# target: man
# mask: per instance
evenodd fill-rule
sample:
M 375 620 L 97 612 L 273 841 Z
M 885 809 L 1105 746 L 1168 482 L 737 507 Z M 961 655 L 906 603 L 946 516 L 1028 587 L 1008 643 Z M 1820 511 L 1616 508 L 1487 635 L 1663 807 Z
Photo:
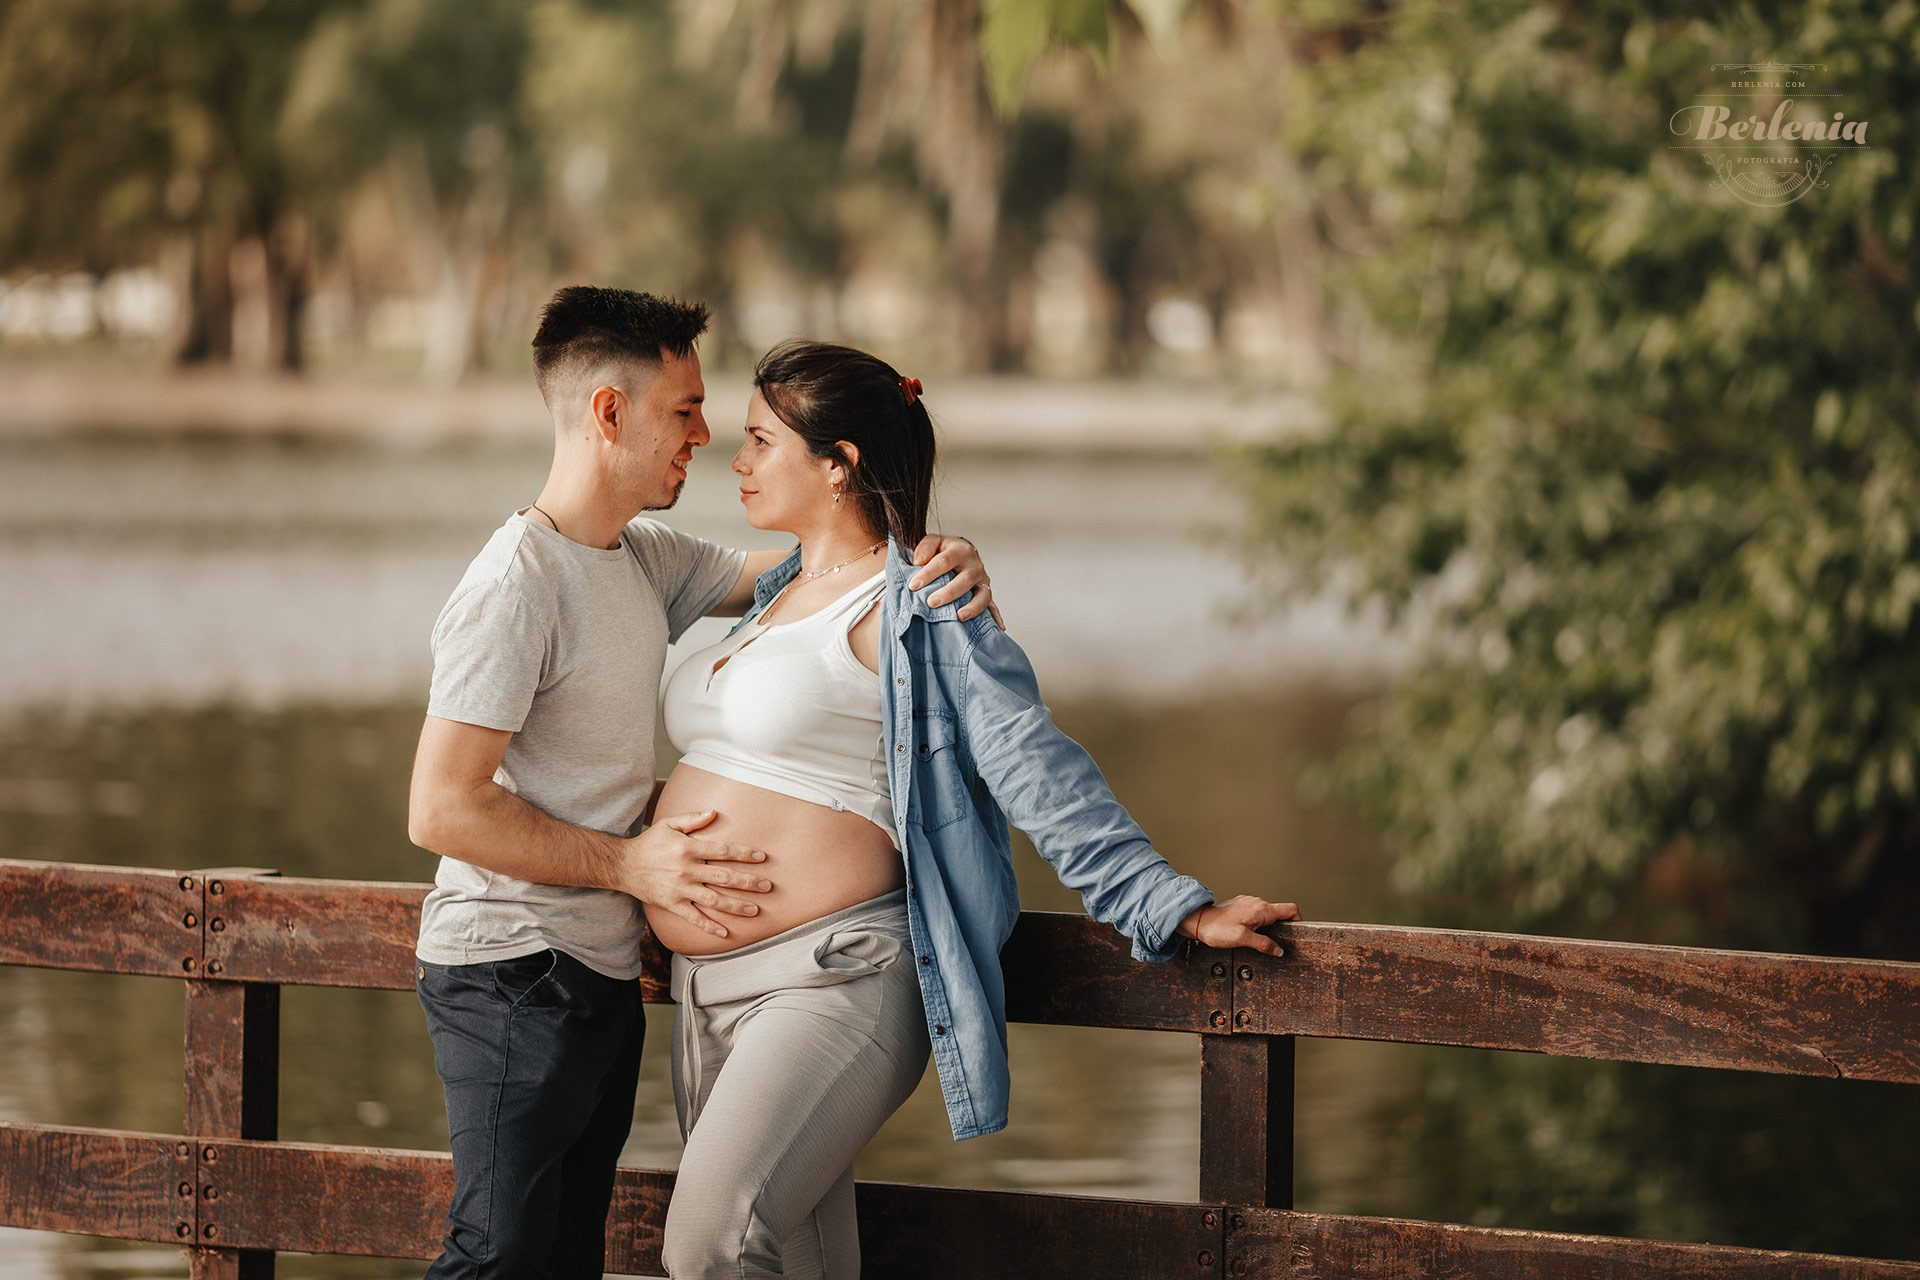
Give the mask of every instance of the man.
M 553 468 L 536 502 L 507 520 L 468 569 L 433 629 L 434 678 L 410 794 L 409 838 L 443 857 L 422 914 L 416 978 L 447 1100 L 456 1182 L 448 1235 L 429 1277 L 600 1277 L 615 1163 L 630 1126 L 644 1030 L 638 983 L 643 901 L 663 906 L 718 937 L 772 885 L 755 871 L 762 852 L 699 837 L 714 813 L 674 815 L 643 826 L 654 794 L 654 717 L 666 645 L 701 615 L 744 613 L 757 577 L 786 553 L 730 551 L 637 516 L 677 500 L 694 449 L 709 441 L 696 341 L 708 323 L 708 308 L 621 290 L 572 287 L 553 295 L 534 339 L 535 373 L 556 429 Z M 967 614 L 988 607 L 985 573 L 968 543 L 930 537 L 917 551 L 923 582 L 955 569 L 943 599 L 975 589 Z

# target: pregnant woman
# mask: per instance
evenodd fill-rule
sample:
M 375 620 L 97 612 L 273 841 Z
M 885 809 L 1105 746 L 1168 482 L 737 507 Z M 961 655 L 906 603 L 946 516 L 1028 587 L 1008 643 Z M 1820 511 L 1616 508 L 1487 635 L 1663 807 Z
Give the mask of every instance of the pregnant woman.
M 865 352 L 799 341 L 772 351 L 758 366 L 744 444 L 732 463 L 749 523 L 798 536 L 795 554 L 759 580 L 754 608 L 725 640 L 684 660 L 664 690 L 665 725 L 682 758 L 659 798 L 659 813 L 717 812 L 703 836 L 764 850 L 772 891 L 757 898 L 758 912 L 704 928 L 649 905 L 649 923 L 674 954 L 674 1091 L 686 1146 L 667 1218 L 663 1256 L 676 1279 L 786 1276 L 850 1280 L 860 1272 L 851 1165 L 856 1154 L 916 1087 L 931 1049 L 956 1139 L 994 1132 L 1007 1123 L 1008 1071 L 1000 950 L 1018 914 L 1007 821 L 1020 827 L 1093 915 L 1130 936 L 1137 959 L 1167 960 L 1188 937 L 1212 946 L 1279 950 L 1258 928 L 1299 916 L 1296 907 L 1243 896 L 1217 906 L 1205 886 L 1172 870 L 1118 803 L 1087 754 L 1053 726 L 1024 653 L 985 615 L 964 623 L 905 586 L 930 502 L 935 440 L 918 384 Z

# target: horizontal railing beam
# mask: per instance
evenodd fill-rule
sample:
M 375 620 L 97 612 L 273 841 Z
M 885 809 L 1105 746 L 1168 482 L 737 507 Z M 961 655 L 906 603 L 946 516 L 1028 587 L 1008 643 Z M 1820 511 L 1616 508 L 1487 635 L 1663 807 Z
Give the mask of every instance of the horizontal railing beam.
M 1368 925 L 1284 925 L 1275 931 L 1288 952 L 1280 961 L 1245 951 L 1235 956 L 1234 1023 L 1236 1031 L 1518 1050 L 1588 1058 L 1920 1084 L 1920 964 L 1856 960 Z
M 0 1225 L 189 1245 L 195 1237 L 195 1150 L 191 1139 L 180 1136 L 0 1122 Z
M 1401 1280 L 1405 1277 L 1474 1277 L 1478 1280 L 1614 1280 L 1618 1277 L 1704 1277 L 1731 1280 L 1920 1280 L 1920 1263 L 1294 1212 L 1249 1206 L 1147 1202 L 1017 1191 L 986 1191 L 863 1182 L 857 1188 L 866 1275 L 921 1280 L 975 1280 L 978 1276 L 1083 1276 L 1090 1280 L 1195 1277 L 1235 1280 Z M 0 1224 L 152 1241 L 174 1239 L 177 1169 L 183 1149 L 218 1168 L 221 1195 L 200 1206 L 200 1220 L 223 1247 L 426 1259 L 436 1256 L 453 1183 L 450 1158 L 434 1153 L 314 1144 L 213 1140 L 0 1122 Z M 668 1171 L 620 1169 L 608 1231 L 608 1270 L 618 1274 L 659 1274 L 661 1226 L 674 1177 Z
M 1165 965 L 1138 965 L 1119 933 L 1082 916 L 1025 912 L 1003 952 L 1009 1016 L 1017 1021 L 1220 1034 L 1299 1035 L 1505 1049 L 1601 1059 L 1920 1083 L 1920 965 L 1369 925 L 1293 924 L 1275 930 L 1288 952 L 1282 959 L 1193 949 Z M 427 885 L 245 876 L 208 880 L 201 933 L 182 925 L 201 891 L 192 874 L 0 860 L 0 962 L 190 977 L 202 943 L 206 976 L 254 983 L 400 989 L 412 987 L 419 906 Z M 648 1000 L 665 1000 L 665 954 L 654 948 L 643 981 Z
M 1226 1254 L 1229 1280 L 1242 1275 L 1297 1280 L 1439 1280 L 1443 1277 L 1477 1280 L 1620 1280 L 1624 1277 L 1685 1277 L 1691 1280 L 1917 1280 L 1920 1263 L 1698 1244 L 1682 1244 L 1598 1236 L 1438 1224 L 1419 1221 L 1227 1207 Z
M 142 975 L 197 978 L 202 955 L 201 884 L 188 872 L 0 859 L 0 963 Z

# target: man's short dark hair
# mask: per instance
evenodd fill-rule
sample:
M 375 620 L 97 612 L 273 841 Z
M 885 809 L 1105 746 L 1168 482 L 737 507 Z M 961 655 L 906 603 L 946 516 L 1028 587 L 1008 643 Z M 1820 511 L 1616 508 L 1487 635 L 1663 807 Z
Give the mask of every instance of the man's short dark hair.
M 639 291 L 589 286 L 567 286 L 557 291 L 545 306 L 533 341 L 535 376 L 542 393 L 551 404 L 553 386 L 570 373 L 591 369 L 609 362 L 639 362 L 658 367 L 668 354 L 682 358 L 692 353 L 696 339 L 707 329 L 711 314 L 707 304 L 660 297 Z

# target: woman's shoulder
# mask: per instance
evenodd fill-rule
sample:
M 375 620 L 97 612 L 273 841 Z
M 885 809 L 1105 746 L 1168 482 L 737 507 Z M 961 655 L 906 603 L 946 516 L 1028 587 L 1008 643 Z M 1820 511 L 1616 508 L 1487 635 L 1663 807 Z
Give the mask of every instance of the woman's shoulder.
M 915 623 L 923 624 L 927 635 L 942 648 L 963 649 L 970 652 L 992 632 L 1000 631 L 990 613 L 984 611 L 971 619 L 961 620 L 957 613 L 972 597 L 971 591 L 935 608 L 928 599 L 943 588 L 955 575 L 950 571 L 916 589 L 907 586 L 916 568 L 895 541 L 891 546 L 886 573 L 885 599 L 889 610 L 910 609 Z

